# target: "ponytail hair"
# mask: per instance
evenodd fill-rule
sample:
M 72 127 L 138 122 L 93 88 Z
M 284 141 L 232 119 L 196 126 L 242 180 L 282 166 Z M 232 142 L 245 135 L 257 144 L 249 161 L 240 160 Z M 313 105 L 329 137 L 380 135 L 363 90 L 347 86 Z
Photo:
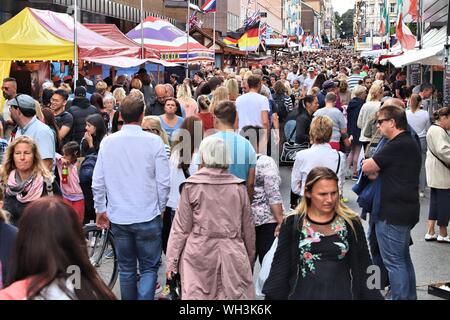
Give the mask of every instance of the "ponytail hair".
M 410 108 L 412 112 L 416 112 L 419 108 L 420 103 L 422 100 L 421 96 L 418 94 L 412 94 L 410 98 Z
M 309 104 L 313 103 L 313 102 L 316 97 L 313 95 L 306 95 L 302 100 L 301 98 L 300 102 L 304 109 L 306 109 L 306 105 L 307 103 Z

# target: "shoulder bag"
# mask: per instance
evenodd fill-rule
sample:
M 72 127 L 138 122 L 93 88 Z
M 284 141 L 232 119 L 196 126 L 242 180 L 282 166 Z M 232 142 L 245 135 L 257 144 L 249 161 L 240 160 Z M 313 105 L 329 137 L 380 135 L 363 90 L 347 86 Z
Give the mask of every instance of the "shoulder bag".
M 290 141 L 293 137 L 296 131 L 295 129 L 294 129 L 286 142 L 283 143 L 280 159 L 281 162 L 286 163 L 293 164 L 295 161 L 296 153 L 299 151 L 307 149 L 310 147 L 309 143 L 298 144 L 294 142 L 290 142 Z

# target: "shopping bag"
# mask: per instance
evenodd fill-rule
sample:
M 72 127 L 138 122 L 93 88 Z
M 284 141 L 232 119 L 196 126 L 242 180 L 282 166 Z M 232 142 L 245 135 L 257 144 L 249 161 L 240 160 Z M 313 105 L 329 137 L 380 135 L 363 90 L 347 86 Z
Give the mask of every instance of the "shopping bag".
M 274 255 L 277 248 L 278 240 L 278 236 L 274 241 L 271 247 L 264 257 L 262 263 L 261 267 L 256 283 L 255 287 L 256 295 L 261 296 L 265 296 L 262 292 L 263 287 L 265 282 L 269 275 Z

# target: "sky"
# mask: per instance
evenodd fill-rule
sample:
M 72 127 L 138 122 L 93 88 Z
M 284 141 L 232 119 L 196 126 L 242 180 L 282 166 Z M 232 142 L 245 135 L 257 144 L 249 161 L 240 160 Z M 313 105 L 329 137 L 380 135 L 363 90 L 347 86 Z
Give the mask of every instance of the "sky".
M 341 15 L 347 11 L 348 10 L 354 8 L 355 0 L 332 0 L 333 11 L 336 11 Z

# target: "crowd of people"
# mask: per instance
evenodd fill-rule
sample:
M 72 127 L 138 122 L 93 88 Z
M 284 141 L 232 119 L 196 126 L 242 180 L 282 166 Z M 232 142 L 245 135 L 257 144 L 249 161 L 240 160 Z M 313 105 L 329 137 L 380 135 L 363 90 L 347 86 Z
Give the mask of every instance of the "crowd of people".
M 257 258 L 261 262 L 278 236 L 278 243 L 269 274 L 262 291 L 268 299 L 417 299 L 414 267 L 409 253 L 411 230 L 419 221 L 420 203 L 428 185 L 431 189 L 428 229 L 424 240 L 450 243 L 447 229 L 450 217 L 450 110 L 448 106 L 437 108 L 430 100 L 437 91 L 428 83 L 408 87 L 404 70 L 386 74 L 345 50 L 330 50 L 320 53 L 305 53 L 300 57 L 254 68 L 201 70 L 183 81 L 173 73 L 168 83 L 157 84 L 144 68 L 129 79 L 125 76 L 96 78 L 90 91 L 83 77 L 72 92 L 73 83 L 61 84 L 46 82 L 38 100 L 17 92 L 16 79 L 3 78 L 2 89 L 5 100 L 0 131 L 1 174 L 3 210 L 0 214 L 0 287 L 0 299 L 115 299 L 114 294 L 104 285 L 89 261 L 81 226 L 94 220 L 99 228 L 110 228 L 114 235 L 118 261 L 121 300 L 151 300 L 165 297 L 164 282 L 181 275 L 181 299 L 255 299 L 253 274 Z M 284 206 L 281 192 L 280 155 L 286 143 L 299 149 L 292 164 L 290 208 Z M 362 212 L 361 217 L 346 206 L 343 183 L 352 178 Z M 380 288 L 368 287 L 368 268 L 374 264 L 382 270 L 383 282 Z M 83 275 L 81 287 L 70 284 L 67 268 L 72 265 L 80 266 Z M 164 253 L 166 261 L 166 279 L 157 279 Z M 370 216 L 367 236 L 360 221 Z

